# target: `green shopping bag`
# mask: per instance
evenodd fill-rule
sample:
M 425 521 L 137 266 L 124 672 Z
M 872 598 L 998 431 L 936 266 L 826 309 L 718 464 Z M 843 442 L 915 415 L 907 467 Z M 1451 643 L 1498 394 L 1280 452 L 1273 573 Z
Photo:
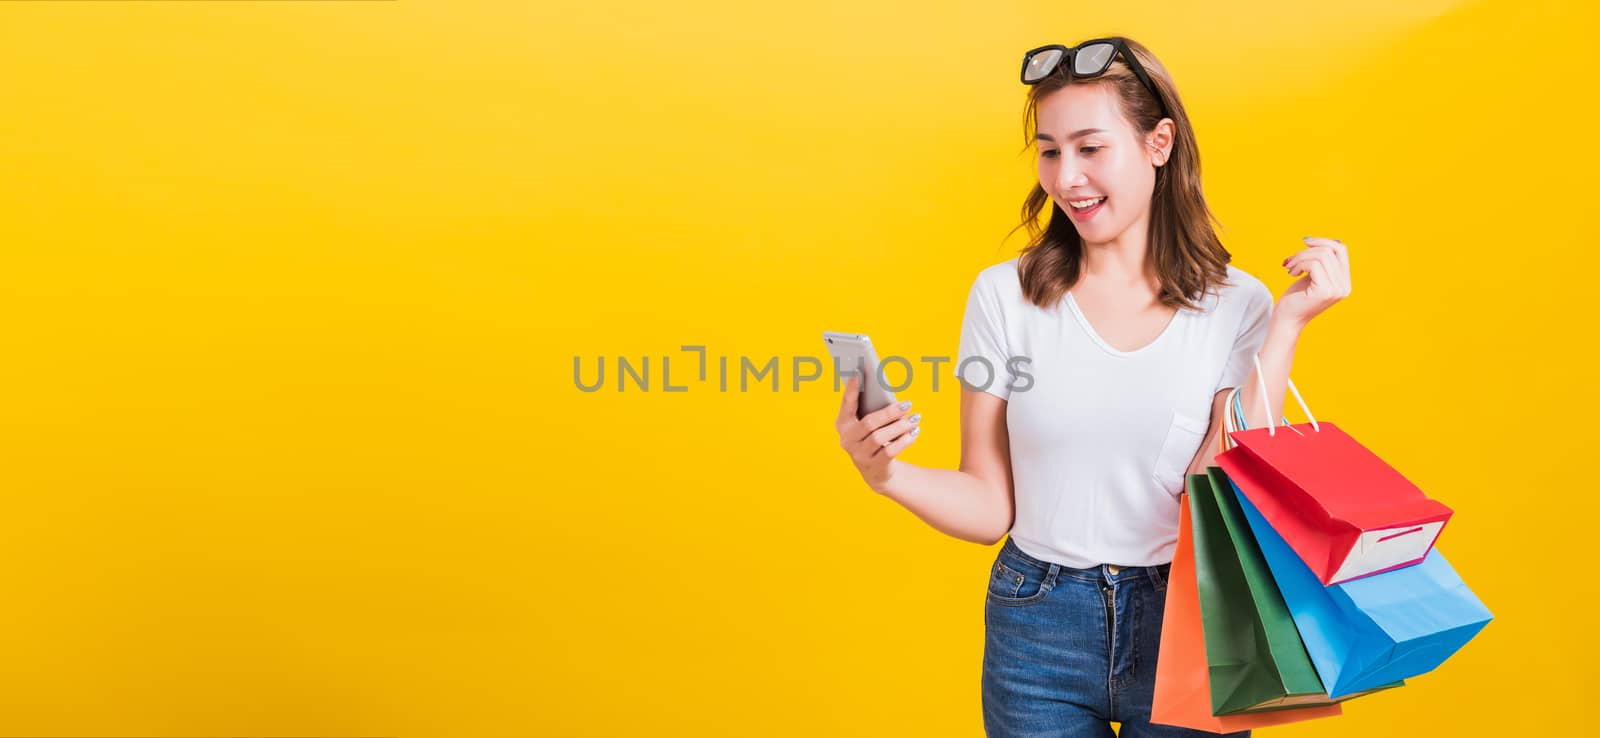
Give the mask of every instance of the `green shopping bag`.
M 1329 697 L 1316 671 L 1222 468 L 1209 466 L 1207 473 L 1188 476 L 1201 614 L 1210 679 L 1213 714 L 1218 716 L 1288 708 L 1330 704 L 1378 690 L 1370 690 L 1335 699 Z M 1402 685 L 1402 681 L 1378 689 Z

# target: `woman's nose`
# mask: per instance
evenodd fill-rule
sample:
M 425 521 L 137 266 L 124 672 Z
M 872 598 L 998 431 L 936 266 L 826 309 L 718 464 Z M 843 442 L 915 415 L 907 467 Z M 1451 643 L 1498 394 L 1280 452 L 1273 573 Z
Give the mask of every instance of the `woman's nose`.
M 1064 192 L 1074 187 L 1085 183 L 1085 178 L 1082 170 L 1069 162 L 1063 164 L 1058 172 L 1056 184 L 1058 191 Z

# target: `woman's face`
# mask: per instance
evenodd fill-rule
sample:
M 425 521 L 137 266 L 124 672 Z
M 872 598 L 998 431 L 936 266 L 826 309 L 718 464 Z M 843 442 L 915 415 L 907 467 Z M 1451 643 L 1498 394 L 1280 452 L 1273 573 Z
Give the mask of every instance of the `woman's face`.
M 1153 150 L 1147 140 L 1122 115 L 1117 98 L 1108 86 L 1099 84 L 1069 85 L 1042 98 L 1036 106 L 1039 184 L 1070 218 L 1085 243 L 1106 243 L 1118 237 L 1134 224 L 1146 222 L 1154 186 L 1156 162 L 1164 160 L 1165 152 Z M 1074 208 L 1071 203 L 1102 199 L 1086 208 Z

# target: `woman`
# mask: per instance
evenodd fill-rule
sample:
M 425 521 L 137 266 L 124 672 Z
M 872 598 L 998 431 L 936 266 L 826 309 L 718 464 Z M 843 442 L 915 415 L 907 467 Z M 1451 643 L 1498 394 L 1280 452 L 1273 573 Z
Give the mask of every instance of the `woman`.
M 1168 567 L 1174 551 L 1183 478 L 1212 464 L 1228 390 L 1237 386 L 1251 426 L 1265 424 L 1257 365 L 1275 409 L 1280 407 L 1297 341 L 1310 320 L 1351 292 L 1347 250 L 1341 242 L 1313 237 L 1282 263 L 1290 275 L 1300 276 L 1276 302 L 1260 280 L 1230 265 L 1202 195 L 1196 139 L 1172 80 L 1153 54 L 1133 40 L 1114 36 L 1073 47 L 1043 46 L 1024 55 L 1023 81 L 1030 85 L 1024 134 L 1038 150 L 1038 181 L 1022 209 L 1033 240 L 1018 258 L 982 270 L 969 292 L 955 373 L 962 380 L 960 469 L 921 468 L 895 458 L 918 436 L 920 416 L 902 402 L 856 419 L 856 378 L 847 383 L 837 424 L 840 440 L 869 486 L 949 535 L 988 545 L 1005 540 L 989 573 L 982 680 L 983 719 L 990 736 L 1113 736 L 1111 722 L 1119 722 L 1122 737 L 1212 735 L 1149 722 Z M 1036 223 L 1046 204 L 1052 207 L 1047 225 Z

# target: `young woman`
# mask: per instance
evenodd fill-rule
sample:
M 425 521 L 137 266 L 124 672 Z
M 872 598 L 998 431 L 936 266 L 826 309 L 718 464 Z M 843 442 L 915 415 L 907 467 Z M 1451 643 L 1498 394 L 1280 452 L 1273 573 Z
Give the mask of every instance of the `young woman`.
M 961 461 L 956 471 L 915 466 L 895 458 L 916 439 L 921 415 L 895 405 L 856 419 L 857 379 L 848 381 L 836 425 L 841 442 L 869 486 L 948 535 L 989 545 L 1005 540 L 988 574 L 982 678 L 983 720 L 989 736 L 1113 736 L 1111 722 L 1121 723 L 1122 737 L 1212 735 L 1149 722 L 1169 563 L 1174 553 L 1184 476 L 1213 464 L 1227 393 L 1237 386 L 1251 427 L 1267 423 L 1256 373 L 1258 364 L 1274 409 L 1280 409 L 1297 341 L 1313 318 L 1351 292 L 1347 247 L 1338 241 L 1311 237 L 1282 263 L 1289 274 L 1302 276 L 1276 302 L 1260 280 L 1230 265 L 1201 192 L 1199 157 L 1193 130 L 1169 74 L 1147 48 L 1122 36 L 1039 48 L 1024 55 L 1023 82 L 1029 85 L 1024 134 L 1038 152 L 1038 180 L 1022 210 L 1033 239 L 1018 257 L 980 271 L 968 296 L 955 373 L 961 380 Z M 1036 222 L 1049 204 L 1048 224 Z

